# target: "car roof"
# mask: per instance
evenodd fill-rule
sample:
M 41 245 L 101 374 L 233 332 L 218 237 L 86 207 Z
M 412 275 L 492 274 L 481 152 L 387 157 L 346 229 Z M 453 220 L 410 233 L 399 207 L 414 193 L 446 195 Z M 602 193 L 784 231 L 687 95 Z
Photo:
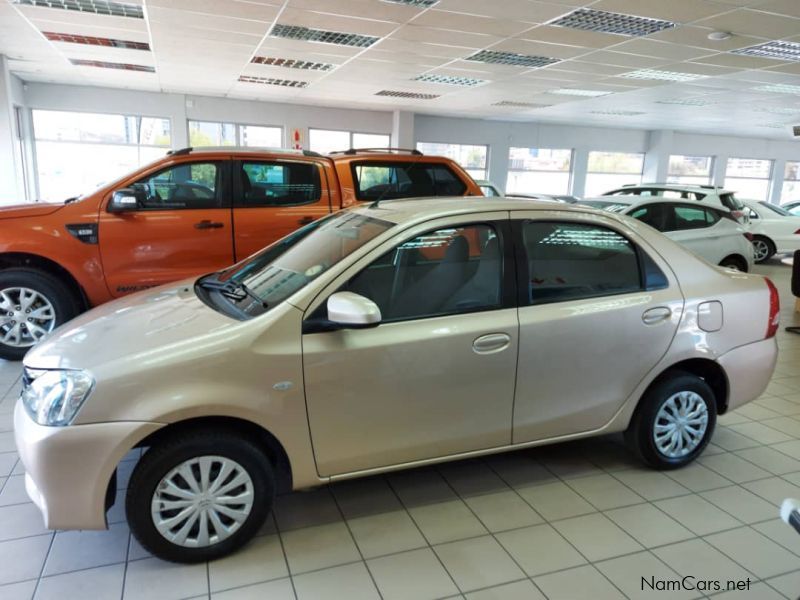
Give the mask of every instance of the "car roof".
M 712 193 L 722 194 L 723 193 L 735 193 L 731 190 L 727 190 L 717 186 L 705 185 L 690 185 L 662 183 L 644 183 L 635 185 L 624 186 L 610 190 L 610 193 L 627 190 L 648 189 L 656 189 L 680 191 L 687 191 L 707 194 Z

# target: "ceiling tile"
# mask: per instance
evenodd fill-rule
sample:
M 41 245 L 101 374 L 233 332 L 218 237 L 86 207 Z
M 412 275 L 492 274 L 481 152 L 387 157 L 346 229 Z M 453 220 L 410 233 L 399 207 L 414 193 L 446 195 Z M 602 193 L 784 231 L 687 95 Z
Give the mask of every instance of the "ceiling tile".
M 287 25 L 294 25 L 317 29 L 382 37 L 389 34 L 397 27 L 396 23 L 378 20 L 328 14 L 310 11 L 299 10 L 288 8 L 281 13 L 278 22 Z
M 685 23 L 719 14 L 730 10 L 730 8 L 713 2 L 702 0 L 602 0 L 590 6 L 593 9 L 665 20 L 680 23 Z
M 448 45 L 477 50 L 495 44 L 503 39 L 502 37 L 481 34 L 457 32 L 409 24 L 402 27 L 392 34 L 391 38 L 415 42 L 422 42 L 434 44 Z
M 528 55 L 539 56 L 563 59 L 576 57 L 585 54 L 588 50 L 580 47 L 548 43 L 516 38 L 502 41 L 492 46 L 490 50 L 494 51 L 511 52 Z
M 722 53 L 713 55 L 692 61 L 697 63 L 733 67 L 744 69 L 753 69 L 773 66 L 784 61 L 778 61 L 771 59 L 750 56 Z
M 602 48 L 618 44 L 625 40 L 626 37 L 612 34 L 600 33 L 550 25 L 543 25 L 530 30 L 518 37 L 528 40 L 577 46 L 584 47 L 588 49 L 595 48 Z
M 668 59 L 662 59 L 606 50 L 599 50 L 586 55 L 580 58 L 586 62 L 595 62 L 604 64 L 636 68 L 657 67 L 672 62 Z
M 395 23 L 405 23 L 421 12 L 424 8 L 377 0 L 290 0 L 289 4 L 290 8 L 317 12 L 327 14 L 361 17 L 367 16 L 371 19 Z
M 767 0 L 767 1 L 757 4 L 754 8 L 760 11 L 796 17 L 800 17 L 800 3 L 795 0 Z
M 484 0 L 441 0 L 435 5 L 436 9 L 522 21 L 529 23 L 545 23 L 571 11 L 570 7 L 562 5 L 528 0 L 502 0 L 502 2 L 488 2 Z
M 514 36 L 530 29 L 531 25 L 527 23 L 505 19 L 499 19 L 490 17 L 464 14 L 433 9 L 421 14 L 412 21 L 414 25 L 463 32 L 486 34 L 502 37 Z
M 656 33 L 647 37 L 650 39 L 670 42 L 703 48 L 707 48 L 713 51 L 722 52 L 754 45 L 762 42 L 764 38 L 740 35 L 734 35 L 726 40 L 716 41 L 708 39 L 708 35 L 716 29 L 709 27 L 683 26 Z
M 709 49 L 693 47 L 680 44 L 670 43 L 650 39 L 638 38 L 620 44 L 613 49 L 615 51 L 674 60 L 689 60 L 708 55 L 712 53 Z

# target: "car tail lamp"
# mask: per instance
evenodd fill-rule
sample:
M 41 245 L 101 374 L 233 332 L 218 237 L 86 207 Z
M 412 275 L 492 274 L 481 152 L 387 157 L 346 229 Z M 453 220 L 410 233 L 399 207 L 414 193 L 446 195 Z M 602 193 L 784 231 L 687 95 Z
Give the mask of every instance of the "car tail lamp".
M 799 229 L 795 231 L 794 234 L 796 235 L 800 235 L 800 229 Z
M 753 234 L 749 233 L 750 232 L 745 232 L 743 235 L 748 241 L 753 242 L 754 238 Z
M 769 308 L 769 317 L 766 335 L 767 339 L 775 336 L 779 327 L 780 305 L 779 293 L 775 285 L 769 278 L 765 278 L 766 283 L 770 293 Z

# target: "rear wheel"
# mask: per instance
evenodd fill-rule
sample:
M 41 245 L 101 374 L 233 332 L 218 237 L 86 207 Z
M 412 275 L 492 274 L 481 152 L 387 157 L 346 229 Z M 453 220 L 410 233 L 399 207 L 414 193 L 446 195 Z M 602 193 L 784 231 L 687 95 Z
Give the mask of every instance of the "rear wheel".
M 756 263 L 761 263 L 767 260 L 776 253 L 776 248 L 774 244 L 770 239 L 763 236 L 755 236 L 752 242 L 754 250 L 754 259 Z
M 0 272 L 0 358 L 11 360 L 20 360 L 31 347 L 58 326 L 73 318 L 80 312 L 79 303 L 71 291 L 64 283 L 47 273 L 32 269 L 9 269 Z
M 720 266 L 727 268 L 736 270 L 742 272 L 748 272 L 748 266 L 747 261 L 743 258 L 739 256 L 728 256 L 719 263 Z

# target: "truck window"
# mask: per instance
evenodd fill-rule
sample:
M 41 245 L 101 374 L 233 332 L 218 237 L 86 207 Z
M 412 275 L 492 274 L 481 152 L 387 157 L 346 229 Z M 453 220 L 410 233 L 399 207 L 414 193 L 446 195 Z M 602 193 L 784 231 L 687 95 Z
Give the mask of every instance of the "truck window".
M 320 176 L 318 166 L 312 163 L 292 162 L 271 162 L 250 161 L 241 163 L 240 177 L 241 183 L 241 197 L 237 203 L 238 206 L 249 207 L 278 206 L 291 206 L 317 202 L 321 196 Z
M 407 162 L 392 161 L 384 163 L 369 162 L 353 163 L 352 168 L 357 199 L 363 201 L 373 201 L 379 199 L 389 199 L 431 196 L 459 196 L 466 192 L 467 186 L 447 165 L 435 163 Z

